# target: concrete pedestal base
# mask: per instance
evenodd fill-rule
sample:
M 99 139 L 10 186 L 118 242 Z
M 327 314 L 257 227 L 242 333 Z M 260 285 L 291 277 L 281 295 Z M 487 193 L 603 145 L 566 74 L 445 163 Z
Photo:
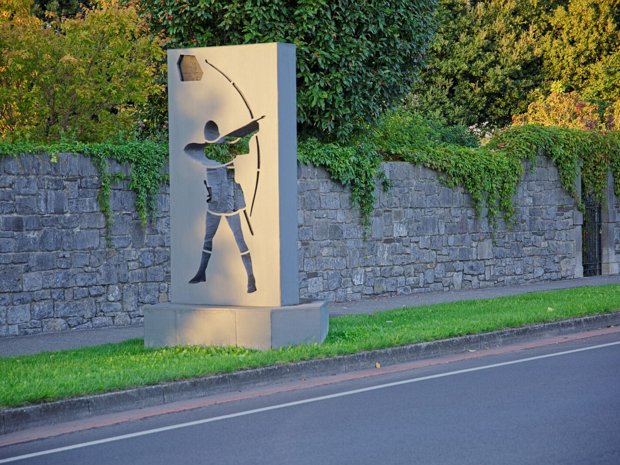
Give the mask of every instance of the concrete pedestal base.
M 323 302 L 281 307 L 245 307 L 203 306 L 167 303 L 145 306 L 144 311 L 145 346 L 151 347 L 182 345 L 229 346 L 247 347 L 262 350 L 323 341 L 327 335 L 329 324 L 327 305 Z

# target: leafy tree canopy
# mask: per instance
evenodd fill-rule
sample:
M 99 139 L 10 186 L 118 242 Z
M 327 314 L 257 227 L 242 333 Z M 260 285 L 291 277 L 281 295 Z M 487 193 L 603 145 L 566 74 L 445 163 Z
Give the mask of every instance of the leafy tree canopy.
M 170 47 L 207 46 L 268 42 L 293 42 L 297 48 L 297 78 L 298 122 L 302 132 L 335 138 L 345 139 L 367 122 L 376 119 L 382 111 L 398 102 L 408 93 L 413 79 L 423 62 L 425 50 L 433 35 L 433 13 L 437 0 L 379 0 L 375 1 L 277 0 L 267 2 L 259 0 L 141 0 L 153 28 L 165 35 Z
M 559 81 L 569 91 L 574 90 L 582 93 L 587 97 L 613 101 L 620 98 L 620 27 L 620 0 L 571 0 L 558 6 L 547 16 L 548 30 L 543 39 L 543 59 L 544 77 L 547 82 Z
M 583 99 L 575 92 L 566 93 L 561 91 L 554 91 L 547 98 L 533 102 L 528 106 L 528 110 L 524 114 L 518 115 L 513 118 L 513 123 L 516 125 L 536 124 L 544 126 L 554 126 L 585 130 L 603 129 L 604 124 L 601 120 L 600 110 L 595 104 L 588 102 Z
M 75 16 L 83 11 L 83 9 L 89 9 L 93 7 L 95 3 L 87 0 L 35 0 L 32 13 L 41 19 L 44 19 L 51 14 L 60 17 L 70 17 Z
M 33 4 L 27 0 L 9 0 L 14 4 L 3 9 L 0 15 L 0 49 L 4 50 L 0 58 L 0 140 L 19 140 L 50 141 L 54 140 L 109 141 L 130 137 L 135 126 L 136 106 L 146 101 L 149 96 L 159 90 L 152 79 L 162 53 L 160 47 L 147 35 L 145 26 L 133 6 L 122 6 L 113 0 L 74 18 L 62 19 L 51 17 L 45 22 L 29 14 Z
M 428 64 L 409 99 L 411 107 L 424 113 L 442 117 L 447 123 L 496 127 L 502 127 L 510 123 L 512 115 L 524 113 L 530 102 L 543 100 L 552 91 L 552 85 L 559 85 L 567 91 L 575 91 L 588 100 L 597 100 L 603 111 L 620 98 L 620 0 L 440 0 L 438 34 L 430 50 Z
M 513 114 L 526 110 L 527 104 L 524 98 L 541 83 L 538 43 L 543 28 L 535 13 L 537 0 L 488 0 L 473 3 L 467 0 L 441 0 L 438 15 L 439 29 L 435 40 L 430 49 L 428 63 L 410 98 L 410 105 L 416 110 L 443 118 L 450 124 L 481 125 L 489 123 L 494 126 L 507 124 Z

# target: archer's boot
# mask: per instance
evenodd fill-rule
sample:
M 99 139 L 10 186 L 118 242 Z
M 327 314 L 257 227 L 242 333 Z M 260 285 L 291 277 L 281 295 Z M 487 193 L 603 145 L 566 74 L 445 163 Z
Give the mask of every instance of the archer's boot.
M 256 292 L 257 288 L 256 287 L 255 279 L 253 275 L 249 275 L 248 278 L 248 282 L 247 293 L 251 293 Z
M 204 251 L 202 253 L 201 260 L 198 271 L 194 277 L 188 282 L 190 283 L 206 282 L 206 270 L 211 254 Z
M 242 254 L 242 259 L 244 267 L 245 267 L 248 278 L 247 293 L 252 293 L 257 290 L 256 285 L 255 278 L 253 274 L 253 270 L 251 257 L 249 252 L 243 255 Z

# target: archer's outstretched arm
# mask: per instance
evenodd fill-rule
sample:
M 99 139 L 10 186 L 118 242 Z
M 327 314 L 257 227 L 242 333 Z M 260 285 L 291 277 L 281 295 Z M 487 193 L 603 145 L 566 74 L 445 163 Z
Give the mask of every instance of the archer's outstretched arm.
M 191 158 L 199 162 L 209 168 L 217 168 L 225 166 L 231 163 L 232 161 L 228 155 L 229 153 L 229 146 L 223 144 L 191 143 L 185 146 L 184 153 L 186 154 Z

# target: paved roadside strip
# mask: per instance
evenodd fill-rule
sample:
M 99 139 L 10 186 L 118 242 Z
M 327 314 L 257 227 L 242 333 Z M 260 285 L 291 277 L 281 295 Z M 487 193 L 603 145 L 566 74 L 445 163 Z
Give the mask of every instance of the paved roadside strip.
M 100 438 L 84 442 L 73 442 L 69 445 L 0 460 L 0 464 L 16 461 L 22 458 L 46 455 L 85 447 L 135 438 L 236 418 L 350 396 L 458 375 L 462 375 L 592 351 L 620 345 L 620 327 L 616 326 L 554 337 L 544 338 L 477 351 L 470 351 L 452 355 L 351 372 L 338 375 L 325 376 L 269 385 L 242 391 L 171 403 L 165 405 L 96 416 L 91 418 L 31 429 L 0 436 L 0 456 L 5 455 L 3 448 L 74 433 L 98 434 Z M 245 401 L 255 401 L 264 397 L 262 407 L 235 409 L 229 413 L 210 415 L 206 409 L 229 404 L 233 407 Z M 123 434 L 86 432 L 107 427 L 123 429 Z M 458 364 L 469 360 L 476 363 L 467 367 Z M 320 391 L 318 396 L 316 390 L 329 387 L 328 391 Z M 293 396 L 282 402 L 282 395 Z M 147 420 L 158 421 L 148 426 Z M 579 371 L 589 368 L 581 365 Z M 424 372 L 428 368 L 433 368 L 431 372 Z
M 366 352 L 326 359 L 322 359 L 268 367 L 132 389 L 16 408 L 0 410 L 0 436 L 32 428 L 89 418 L 110 413 L 149 408 L 184 401 L 246 390 L 270 383 L 283 383 L 301 379 L 335 375 L 371 369 L 378 363 L 383 367 L 472 351 L 484 350 L 532 340 L 567 335 L 620 325 L 620 311 L 617 312 L 493 332 Z

